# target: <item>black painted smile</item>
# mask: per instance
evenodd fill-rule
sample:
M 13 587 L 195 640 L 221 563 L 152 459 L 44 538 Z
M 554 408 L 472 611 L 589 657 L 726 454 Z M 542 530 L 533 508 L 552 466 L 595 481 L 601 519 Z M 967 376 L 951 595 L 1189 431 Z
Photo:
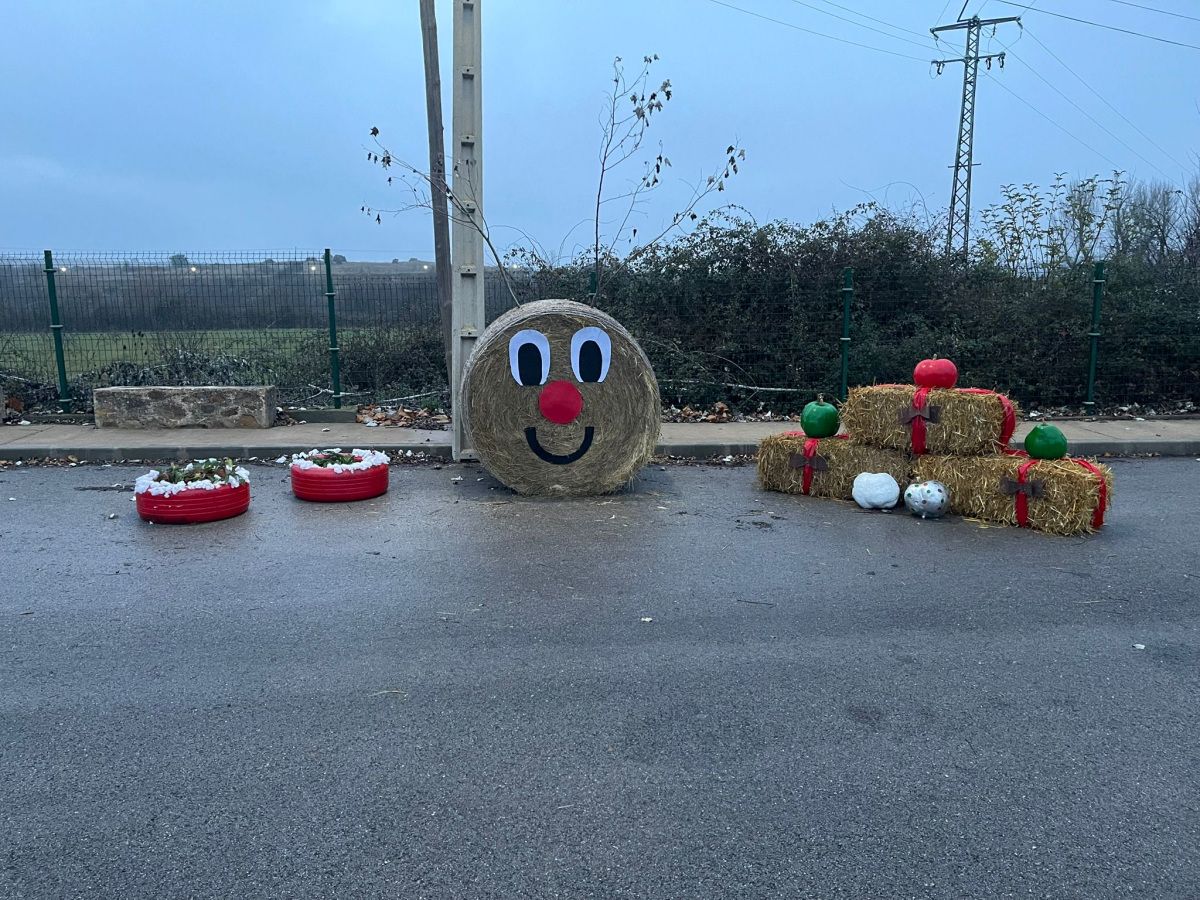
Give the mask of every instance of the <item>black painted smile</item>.
M 572 463 L 578 460 L 588 452 L 592 443 L 594 435 L 594 426 L 586 426 L 584 430 L 584 436 L 581 444 L 578 449 L 571 453 L 563 455 L 550 453 L 542 447 L 537 438 L 535 427 L 526 427 L 525 434 L 528 444 L 533 453 L 540 459 L 551 464 L 563 465 Z

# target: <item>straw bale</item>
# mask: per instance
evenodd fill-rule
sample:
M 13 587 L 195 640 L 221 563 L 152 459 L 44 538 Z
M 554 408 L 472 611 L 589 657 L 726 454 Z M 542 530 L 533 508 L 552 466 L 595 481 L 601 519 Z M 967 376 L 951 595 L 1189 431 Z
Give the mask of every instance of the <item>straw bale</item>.
M 481 335 L 463 372 L 462 401 L 470 444 L 486 468 L 499 480 L 520 494 L 570 496 L 607 493 L 627 485 L 654 453 L 660 429 L 660 406 L 657 382 L 648 359 L 630 333 L 606 313 L 570 300 L 544 300 L 523 304 L 498 317 Z M 510 365 L 510 339 L 523 329 L 541 332 L 549 346 L 549 371 L 544 384 L 521 385 L 514 377 Z M 587 326 L 600 328 L 612 342 L 608 369 L 602 382 L 580 382 L 574 374 L 571 358 L 572 336 Z M 542 415 L 539 402 L 544 386 L 556 381 L 567 381 L 581 393 L 584 407 L 576 419 L 566 424 L 555 424 Z
M 915 460 L 915 479 L 941 481 L 949 491 L 952 512 L 1000 524 L 1017 525 L 1015 497 L 1001 489 L 1005 478 L 1016 482 L 1019 467 L 1029 460 L 1025 457 L 998 454 L 990 456 L 960 457 L 940 455 L 923 455 Z M 1029 527 L 1059 535 L 1071 535 L 1094 532 L 1093 515 L 1099 500 L 1099 484 L 1096 476 L 1071 459 L 1040 460 L 1028 471 L 1027 480 L 1041 482 L 1042 496 L 1028 498 Z M 1090 461 L 1102 472 L 1107 491 L 1107 507 L 1112 505 L 1113 471 L 1107 466 Z
M 862 472 L 889 473 L 902 486 L 909 481 L 911 474 L 911 457 L 906 453 L 872 447 L 837 438 L 820 439 L 817 452 L 826 462 L 827 469 L 813 471 L 810 496 L 847 500 L 852 499 L 853 479 Z M 806 437 L 801 433 L 768 436 L 759 445 L 757 464 L 759 480 L 764 489 L 796 494 L 802 494 L 803 470 L 802 458 Z
M 929 392 L 926 405 L 938 408 L 939 421 L 926 423 L 926 453 L 976 455 L 993 453 L 1002 448 L 999 443 L 1005 416 L 1004 407 L 998 395 L 967 393 L 951 389 L 934 389 Z M 908 385 L 879 385 L 853 388 L 841 409 L 841 421 L 856 443 L 904 451 L 911 451 L 911 426 L 901 423 L 901 413 L 911 409 L 916 388 Z

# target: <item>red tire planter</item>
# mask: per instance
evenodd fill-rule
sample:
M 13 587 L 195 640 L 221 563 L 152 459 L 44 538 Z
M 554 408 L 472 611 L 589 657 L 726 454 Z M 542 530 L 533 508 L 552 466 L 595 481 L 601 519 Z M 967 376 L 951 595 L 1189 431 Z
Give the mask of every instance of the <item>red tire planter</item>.
M 382 495 L 389 489 L 389 467 L 385 463 L 364 469 L 337 472 L 331 467 L 321 467 L 303 468 L 293 465 L 291 469 L 291 481 L 293 492 L 298 499 L 316 502 L 344 502 L 368 499 Z
M 186 524 L 216 521 L 237 516 L 247 511 L 250 501 L 249 483 L 243 483 L 235 488 L 225 484 L 212 489 L 188 489 L 168 495 L 155 495 L 149 492 L 136 494 L 136 506 L 139 516 L 146 521 L 158 524 Z

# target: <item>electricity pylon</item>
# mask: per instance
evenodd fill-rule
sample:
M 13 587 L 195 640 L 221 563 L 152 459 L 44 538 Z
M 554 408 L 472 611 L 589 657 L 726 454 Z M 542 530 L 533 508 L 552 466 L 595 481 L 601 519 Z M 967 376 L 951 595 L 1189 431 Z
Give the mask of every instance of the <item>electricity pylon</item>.
M 942 32 L 966 29 L 966 42 L 964 56 L 959 59 L 933 60 L 939 76 L 947 64 L 959 62 L 964 63 L 964 72 L 960 118 L 947 232 L 947 255 L 953 255 L 956 251 L 966 258 L 969 244 L 974 128 L 978 64 L 982 59 L 990 69 L 992 59 L 997 59 L 1003 68 L 1005 53 L 979 55 L 980 30 L 984 27 L 1020 21 L 1020 17 L 1007 17 L 984 19 L 974 16 L 968 19 L 930 29 L 935 36 Z

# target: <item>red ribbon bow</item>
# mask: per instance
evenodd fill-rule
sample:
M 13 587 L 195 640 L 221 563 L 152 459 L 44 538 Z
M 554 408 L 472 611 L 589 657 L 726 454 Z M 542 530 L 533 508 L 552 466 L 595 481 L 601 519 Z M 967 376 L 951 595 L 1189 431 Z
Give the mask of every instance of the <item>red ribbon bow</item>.
M 911 426 L 911 440 L 912 452 L 916 455 L 927 453 L 926 436 L 926 423 L 937 424 L 940 420 L 940 407 L 927 406 L 927 399 L 930 388 L 916 388 L 911 404 L 911 409 L 902 410 L 898 419 L 903 426 Z M 1005 450 L 1015 431 L 1016 423 L 1015 410 L 1010 400 L 1004 395 L 987 389 L 971 388 L 955 388 L 960 393 L 995 396 L 1001 405 L 1003 413 L 1001 431 L 997 441 L 999 449 Z M 890 384 L 882 386 L 901 387 L 904 385 Z
M 1018 469 L 1016 483 L 1007 478 L 1002 479 L 1001 490 L 1014 496 L 1015 507 L 1017 522 L 1020 527 L 1029 527 L 1028 502 L 1030 497 L 1038 498 L 1044 494 L 1044 484 L 1040 481 L 1028 482 L 1028 473 L 1039 460 L 1028 458 L 1028 454 L 1022 450 L 1004 450 L 1009 455 L 1028 459 Z M 1100 470 L 1088 460 L 1077 458 L 1067 458 L 1071 461 L 1093 474 L 1097 482 L 1097 503 L 1092 514 L 1092 527 L 1097 530 L 1103 526 L 1105 511 L 1108 504 L 1107 495 L 1107 484 Z M 1014 484 L 1014 489 L 1009 491 L 1006 483 Z
M 1029 459 L 1018 468 L 1017 489 L 1014 493 L 1015 509 L 1018 525 L 1022 527 L 1029 527 L 1028 504 L 1030 493 L 1025 489 L 1032 489 L 1031 485 L 1026 484 L 1029 470 L 1036 464 L 1037 460 Z
M 1029 498 L 1040 499 L 1044 494 L 1044 482 L 1040 480 L 1022 482 L 1006 477 L 1002 477 L 999 490 L 1010 496 L 1024 495 Z
M 911 442 L 913 453 L 918 456 L 926 453 L 926 420 L 936 423 L 940 417 L 940 409 L 935 418 L 930 418 L 931 409 L 926 409 L 927 400 L 930 388 L 921 387 L 916 389 L 912 400 L 911 409 L 903 412 L 911 414 L 905 424 L 911 426 Z
M 818 454 L 814 454 L 811 458 L 804 457 L 802 453 L 793 453 L 790 458 L 789 463 L 792 468 L 803 468 L 807 467 L 817 471 L 825 471 L 829 468 L 827 462 L 823 457 Z
M 817 453 L 820 439 L 814 438 L 806 438 L 802 453 L 792 453 L 789 459 L 790 468 L 802 468 L 802 493 L 807 496 L 810 492 L 814 471 L 825 472 L 828 468 L 827 461 Z
M 917 409 L 913 408 L 903 409 L 899 411 L 898 418 L 901 425 L 910 425 L 915 419 L 922 419 L 935 424 L 940 422 L 940 407 L 936 406 L 928 406 Z

